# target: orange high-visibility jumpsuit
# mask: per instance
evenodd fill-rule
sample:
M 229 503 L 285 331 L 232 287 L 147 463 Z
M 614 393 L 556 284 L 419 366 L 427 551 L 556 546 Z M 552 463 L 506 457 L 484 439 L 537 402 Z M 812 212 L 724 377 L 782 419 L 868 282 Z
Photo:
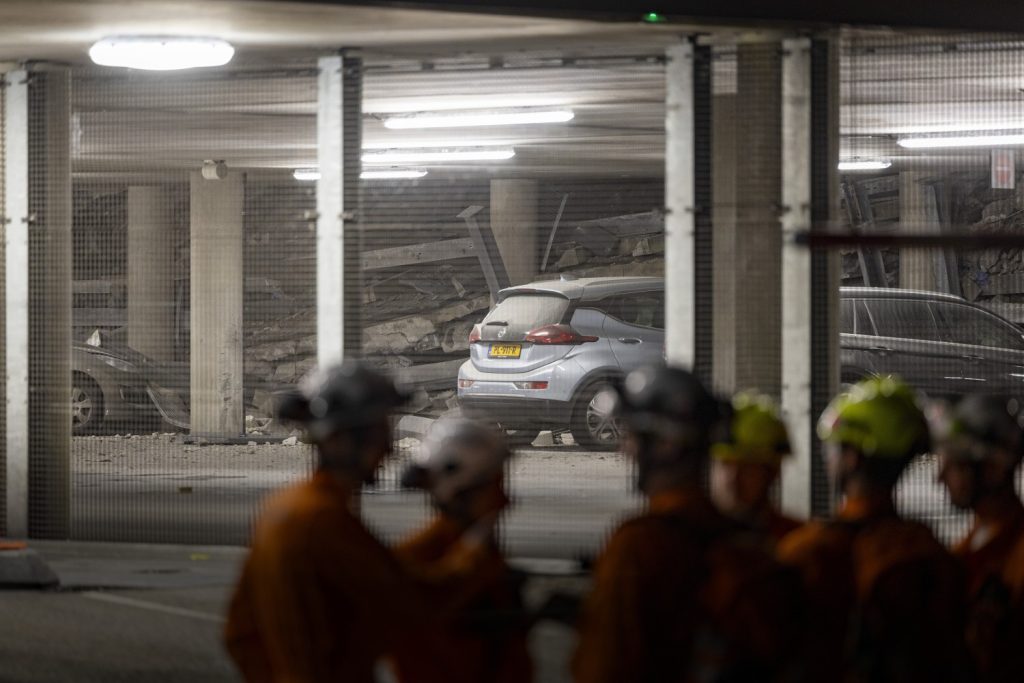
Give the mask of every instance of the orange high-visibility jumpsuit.
M 696 681 L 757 662 L 773 669 L 787 654 L 788 634 L 793 632 L 780 622 L 780 613 L 800 609 L 790 602 L 794 592 L 775 582 L 774 562 L 758 540 L 752 538 L 746 546 L 732 541 L 743 536 L 739 526 L 719 513 L 705 495 L 697 491 L 678 491 L 651 496 L 648 512 L 624 523 L 612 536 L 596 564 L 592 590 L 585 603 L 580 623 L 579 644 L 571 666 L 577 683 L 618 683 L 624 681 Z M 743 640 L 746 650 L 736 650 L 738 641 Z
M 332 475 L 320 471 L 309 480 L 273 496 L 266 505 L 254 533 L 251 549 L 230 606 L 224 639 L 229 652 L 248 682 L 326 683 L 339 681 L 369 683 L 375 680 L 374 669 L 380 658 L 435 619 L 438 606 L 451 607 L 465 596 L 440 583 L 434 590 L 416 584 L 388 549 L 372 536 L 348 508 L 349 490 Z M 480 575 L 478 558 L 468 551 L 464 557 L 452 557 L 452 566 L 442 568 L 445 575 Z M 476 589 L 463 580 L 467 595 Z
M 962 590 L 962 577 L 954 560 L 924 525 L 900 519 L 892 509 L 871 512 L 863 500 L 850 499 L 833 522 L 813 522 L 787 536 L 776 549 L 781 560 L 801 570 L 808 607 L 806 636 L 800 657 L 806 681 L 847 681 L 898 682 L 963 681 L 969 669 L 962 639 L 963 619 L 958 597 Z
M 1018 503 L 1006 514 L 995 528 L 984 529 L 976 524 L 965 538 L 955 546 L 953 552 L 965 570 L 967 582 L 967 642 L 975 667 L 976 680 L 985 682 L 1024 681 L 1024 565 L 1024 505 Z
M 519 595 L 519 587 L 497 547 L 492 545 L 486 550 L 486 573 L 496 578 L 482 587 L 474 599 L 430 631 L 403 643 L 394 656 L 397 678 L 404 683 L 527 683 L 532 680 L 532 665 L 527 646 L 528 624 Z M 395 553 L 411 572 L 417 573 L 435 564 L 459 542 L 461 528 L 454 522 L 441 515 L 425 528 L 395 547 Z

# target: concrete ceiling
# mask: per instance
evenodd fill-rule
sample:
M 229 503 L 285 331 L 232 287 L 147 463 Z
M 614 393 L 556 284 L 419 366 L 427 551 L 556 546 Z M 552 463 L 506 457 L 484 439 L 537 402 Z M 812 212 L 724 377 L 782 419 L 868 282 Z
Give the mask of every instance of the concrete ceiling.
M 343 46 L 359 45 L 366 60 L 363 144 L 370 149 L 502 143 L 515 147 L 515 159 L 488 165 L 419 164 L 435 177 L 467 174 L 659 176 L 663 168 L 664 81 L 660 54 L 683 28 L 368 7 L 218 0 L 175 2 L 59 1 L 44 3 L 11 0 L 0 4 L 0 60 L 47 59 L 75 64 L 73 140 L 75 170 L 83 176 L 102 178 L 140 172 L 165 173 L 197 168 L 203 159 L 223 159 L 236 168 L 287 170 L 315 164 L 315 57 Z M 892 158 L 895 168 L 980 168 L 987 163 L 987 151 L 908 151 L 896 145 L 898 137 L 911 126 L 1020 122 L 1024 132 L 1024 41 L 1006 36 L 973 37 L 848 31 L 844 40 L 841 66 L 842 156 Z M 157 32 L 217 35 L 232 41 L 239 50 L 231 69 L 157 75 L 84 66 L 87 45 L 106 34 Z M 572 108 L 577 117 L 569 124 L 428 131 L 396 131 L 383 128 L 382 119 L 390 113 L 532 104 Z M 717 51 L 715 91 L 728 92 L 735 73 L 729 48 Z M 717 45 L 751 37 L 747 33 L 711 31 Z

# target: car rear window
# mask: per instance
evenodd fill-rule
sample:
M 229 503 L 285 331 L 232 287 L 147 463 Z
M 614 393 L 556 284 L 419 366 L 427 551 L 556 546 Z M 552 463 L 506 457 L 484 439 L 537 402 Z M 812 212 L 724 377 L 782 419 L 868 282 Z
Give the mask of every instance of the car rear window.
M 569 300 L 561 296 L 531 293 L 527 294 L 512 294 L 499 303 L 486 316 L 482 322 L 485 329 L 490 322 L 492 327 L 498 327 L 497 323 L 504 323 L 511 332 L 524 333 L 541 326 L 561 322 L 569 306 Z

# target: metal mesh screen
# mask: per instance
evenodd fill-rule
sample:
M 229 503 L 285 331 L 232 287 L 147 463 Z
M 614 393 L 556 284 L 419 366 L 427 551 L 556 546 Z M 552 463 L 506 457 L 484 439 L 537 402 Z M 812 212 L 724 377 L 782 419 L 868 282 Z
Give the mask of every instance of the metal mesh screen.
M 72 316 L 72 532 L 76 538 L 156 542 L 245 543 L 258 500 L 272 490 L 306 474 L 312 454 L 288 428 L 271 420 L 271 392 L 289 385 L 314 366 L 316 349 L 315 270 L 315 188 L 292 178 L 292 169 L 315 161 L 315 70 L 308 64 L 278 70 L 244 69 L 168 78 L 83 69 L 74 74 L 72 154 L 74 195 L 74 290 Z
M 502 530 L 509 551 L 517 555 L 571 557 L 593 553 L 617 517 L 634 506 L 627 463 L 616 452 L 607 417 L 609 386 L 643 358 L 663 358 L 664 70 L 659 54 L 622 54 L 591 54 L 572 59 L 562 55 L 475 56 L 415 63 L 368 56 L 364 83 L 363 186 L 364 353 L 380 365 L 393 368 L 416 389 L 409 415 L 399 421 L 400 450 L 415 447 L 430 419 L 461 412 L 501 425 L 518 449 L 508 475 L 514 504 Z M 420 115 L 452 115 L 473 108 L 500 112 L 525 107 L 574 113 L 569 122 L 428 129 L 392 127 Z M 422 507 L 412 507 L 408 494 L 389 494 L 363 497 L 364 515 L 388 535 L 402 534 L 422 520 Z M 552 333 L 594 340 L 545 345 L 543 337 Z M 377 156 L 407 152 L 421 160 L 387 164 Z M 390 179 L 373 177 L 385 171 L 414 172 L 420 178 Z M 459 161 L 458 153 L 469 151 L 491 160 Z M 424 160 L 423 153 L 441 153 L 441 160 Z
M 147 542 L 244 543 L 261 497 L 309 472 L 313 454 L 289 427 L 272 420 L 270 397 L 315 367 L 317 355 L 316 233 L 317 73 L 314 60 L 285 60 L 269 68 L 260 62 L 181 76 L 76 68 L 55 86 L 42 73 L 33 94 L 30 186 L 34 188 L 31 316 L 34 356 L 48 361 L 33 365 L 32 452 L 32 535 Z M 361 498 L 365 517 L 388 539 L 419 525 L 427 513 L 421 496 L 399 491 L 398 472 L 432 420 L 466 409 L 466 393 L 484 397 L 468 411 L 502 425 L 520 449 L 509 475 L 516 504 L 502 532 L 513 553 L 564 556 L 592 553 L 615 518 L 636 506 L 627 465 L 607 439 L 608 387 L 637 363 L 637 345 L 652 359 L 663 358 L 664 72 L 661 55 L 626 48 L 606 54 L 431 57 L 422 61 L 388 55 L 345 56 L 345 120 L 363 123 L 344 132 L 346 251 L 346 352 L 395 373 L 415 391 L 412 403 L 396 421 L 396 457 Z M 490 357 L 488 344 L 470 344 L 470 337 L 512 285 L 524 286 L 507 343 L 528 349 L 540 327 L 602 338 L 602 355 L 561 358 L 516 371 L 517 358 Z M 386 120 L 488 106 L 501 111 L 526 106 L 573 113 L 570 122 L 482 127 L 471 131 L 395 129 Z M 379 162 L 375 154 L 440 152 L 422 162 Z M 604 287 L 586 301 L 575 295 L 588 281 Z M 381 171 L 416 171 L 417 178 L 381 178 Z M 552 319 L 549 294 L 565 303 Z M 458 157 L 463 150 L 512 153 Z
M 896 373 L 932 398 L 953 398 L 973 391 L 1020 396 L 1019 364 L 1024 358 L 1020 288 L 1021 255 L 1019 245 L 994 243 L 984 250 L 955 247 L 951 235 L 993 234 L 1011 237 L 1019 235 L 1020 177 L 1017 171 L 1021 108 L 1017 75 L 1022 67 L 1019 37 L 994 35 L 914 35 L 851 33 L 843 41 L 842 103 L 843 193 L 845 222 L 864 233 L 902 238 L 938 236 L 931 249 L 909 242 L 847 248 L 843 253 L 842 313 L 842 372 L 847 381 L 867 373 Z M 907 513 L 931 523 L 941 537 L 950 540 L 963 533 L 967 519 L 953 511 L 936 479 L 938 463 L 930 456 L 914 464 L 900 485 L 900 505 Z

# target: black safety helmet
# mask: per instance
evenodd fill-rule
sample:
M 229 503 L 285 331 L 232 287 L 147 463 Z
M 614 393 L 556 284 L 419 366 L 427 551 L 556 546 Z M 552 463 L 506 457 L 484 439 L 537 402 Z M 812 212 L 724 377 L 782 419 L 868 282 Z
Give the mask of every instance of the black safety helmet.
M 635 370 L 628 375 L 619 391 L 617 414 L 624 427 L 633 433 L 671 440 L 686 449 L 706 449 L 715 435 L 722 429 L 730 411 L 728 405 L 714 396 L 692 372 L 676 367 L 652 366 Z
M 1020 421 L 1021 406 L 1018 400 L 996 395 L 975 394 L 966 396 L 951 407 L 939 408 L 935 410 L 931 420 L 933 437 L 947 455 L 955 458 L 979 461 L 989 458 L 999 449 L 1011 455 L 1018 461 L 1024 456 L 1024 433 Z
M 300 424 L 306 429 L 312 442 L 320 441 L 340 431 L 367 426 L 386 417 L 396 408 L 404 404 L 408 397 L 389 377 L 358 362 L 346 361 L 340 364 L 316 369 L 304 378 L 295 389 L 277 395 L 276 412 L 279 419 Z

